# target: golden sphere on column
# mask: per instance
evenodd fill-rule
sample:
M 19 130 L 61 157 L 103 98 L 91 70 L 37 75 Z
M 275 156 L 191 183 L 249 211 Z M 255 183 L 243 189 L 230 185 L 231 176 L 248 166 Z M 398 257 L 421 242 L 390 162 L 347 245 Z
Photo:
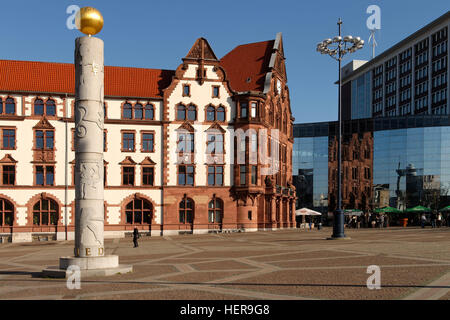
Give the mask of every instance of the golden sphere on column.
M 98 33 L 102 30 L 104 22 L 103 17 L 100 12 L 96 9 L 92 7 L 84 7 L 79 10 L 76 16 L 75 21 L 77 27 L 81 32 L 90 36 Z

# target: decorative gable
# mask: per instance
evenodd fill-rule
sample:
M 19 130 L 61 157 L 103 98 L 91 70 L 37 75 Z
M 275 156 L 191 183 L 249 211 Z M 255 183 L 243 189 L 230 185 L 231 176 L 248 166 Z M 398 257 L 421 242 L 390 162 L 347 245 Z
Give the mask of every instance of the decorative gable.
M 204 38 L 200 38 L 198 39 L 197 39 L 193 46 L 190 50 L 189 52 L 183 60 L 189 59 L 196 60 L 209 60 L 218 61 L 218 60 L 207 40 Z
M 138 164 L 130 157 L 132 156 L 127 156 L 123 161 L 118 164 L 123 165 L 134 165 Z
M 140 164 L 141 165 L 156 165 L 156 164 L 151 158 L 147 156 Z
M 180 127 L 175 130 L 178 131 L 182 131 L 195 132 L 195 130 L 193 126 L 188 122 L 184 122 Z
M 32 128 L 35 129 L 55 129 L 46 118 L 45 116 Z
M 6 154 L 0 161 L 0 163 L 3 163 L 14 164 L 18 162 L 9 154 Z
M 226 132 L 222 127 L 221 125 L 216 122 L 215 122 L 204 132 L 213 131 L 217 131 L 217 130 L 221 132 L 221 133 L 225 133 Z

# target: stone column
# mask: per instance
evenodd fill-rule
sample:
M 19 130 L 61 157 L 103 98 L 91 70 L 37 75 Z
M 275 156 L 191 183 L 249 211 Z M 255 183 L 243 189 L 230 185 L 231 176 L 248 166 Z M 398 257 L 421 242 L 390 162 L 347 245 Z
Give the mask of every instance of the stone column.
M 68 277 L 71 273 L 74 266 L 80 269 L 80 276 L 105 276 L 132 271 L 132 266 L 126 265 L 119 265 L 119 257 L 115 255 L 105 255 L 104 242 L 104 221 L 103 148 L 104 111 L 103 107 L 104 95 L 104 76 L 103 41 L 94 37 L 85 36 L 76 39 L 75 56 L 75 160 L 75 243 L 74 256 L 60 258 L 59 268 L 50 267 L 42 271 L 44 275 L 52 277 Z
M 85 36 L 76 39 L 75 54 L 75 163 L 75 257 L 89 257 L 104 256 L 104 225 L 103 150 L 104 110 L 103 108 L 104 92 L 104 44 L 102 40 L 94 37 Z

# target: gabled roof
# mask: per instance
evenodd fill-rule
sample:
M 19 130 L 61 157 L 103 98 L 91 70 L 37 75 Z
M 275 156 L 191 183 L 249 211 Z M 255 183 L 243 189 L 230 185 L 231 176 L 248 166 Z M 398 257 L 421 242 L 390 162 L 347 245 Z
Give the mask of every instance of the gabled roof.
M 239 92 L 250 91 L 256 91 L 263 92 L 264 90 L 265 79 L 266 73 L 270 71 L 269 65 L 274 46 L 275 40 L 269 40 L 271 41 L 266 41 L 242 45 L 235 48 L 223 57 L 220 61 L 220 65 L 224 68 L 230 83 L 232 89 Z
M 198 38 L 186 56 L 183 60 L 189 59 L 202 60 L 207 60 L 218 61 L 218 60 L 216 56 L 208 42 L 205 38 Z
M 11 92 L 34 92 L 55 94 L 62 93 L 75 94 L 75 73 L 73 64 L 26 61 L 4 60 L 0 60 L 0 91 Z M 163 89 L 169 86 L 175 71 L 169 70 L 149 69 L 125 67 L 105 66 L 105 96 L 126 97 L 161 98 Z

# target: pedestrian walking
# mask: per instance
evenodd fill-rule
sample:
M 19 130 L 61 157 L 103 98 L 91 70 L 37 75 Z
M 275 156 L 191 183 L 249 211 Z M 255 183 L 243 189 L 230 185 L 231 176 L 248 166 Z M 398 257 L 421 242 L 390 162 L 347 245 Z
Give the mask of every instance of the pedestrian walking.
M 433 211 L 431 215 L 431 222 L 432 228 L 436 228 L 436 222 L 437 216 L 436 218 L 436 213 Z
M 140 237 L 140 236 L 139 232 L 137 228 L 134 228 L 133 235 L 133 241 L 135 249 L 137 246 L 138 248 L 138 240 Z
M 383 228 L 384 226 L 384 215 L 380 215 L 380 226 L 378 227 Z
M 423 213 L 421 217 L 421 227 L 424 228 L 425 228 L 425 224 L 427 220 L 426 215 Z
M 438 213 L 437 218 L 437 226 L 439 229 L 442 225 L 442 214 L 440 213 Z

